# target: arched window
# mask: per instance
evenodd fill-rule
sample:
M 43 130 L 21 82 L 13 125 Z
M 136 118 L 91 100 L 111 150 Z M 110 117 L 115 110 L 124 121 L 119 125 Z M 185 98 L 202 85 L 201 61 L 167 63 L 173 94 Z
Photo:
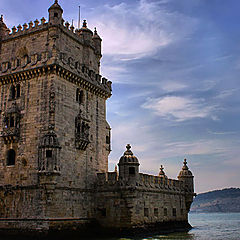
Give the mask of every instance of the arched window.
M 83 102 L 84 96 L 83 90 L 80 90 L 79 87 L 76 91 L 76 101 L 80 104 L 84 103 Z
M 15 99 L 16 95 L 16 91 L 14 86 L 12 85 L 10 89 L 10 99 Z
M 17 92 L 16 97 L 19 98 L 20 96 L 20 84 L 17 84 L 16 88 Z
M 11 150 L 8 150 L 7 155 L 7 166 L 11 166 L 15 165 L 15 161 L 16 155 L 15 151 L 13 149 L 9 149 Z
M 14 117 L 12 115 L 10 118 L 10 127 L 14 127 Z
M 84 95 L 83 96 L 83 91 L 81 89 L 79 96 L 79 103 L 83 103 L 83 99 Z
M 17 86 L 11 85 L 10 90 L 10 99 L 13 100 L 19 98 L 21 94 L 20 88 L 20 84 L 15 85 Z

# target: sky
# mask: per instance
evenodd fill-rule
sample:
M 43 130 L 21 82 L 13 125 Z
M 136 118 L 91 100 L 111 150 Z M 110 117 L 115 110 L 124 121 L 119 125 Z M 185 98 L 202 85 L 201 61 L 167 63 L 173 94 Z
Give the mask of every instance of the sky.
M 195 177 L 195 189 L 197 193 L 230 187 L 240 187 L 239 173 L 240 169 L 240 100 L 239 96 L 240 92 L 239 76 L 240 68 L 240 0 L 90 0 L 86 1 L 66 0 L 58 0 L 64 11 L 64 20 L 71 22 L 73 18 L 77 28 L 78 6 L 81 5 L 81 19 L 87 19 L 88 27 L 92 29 L 96 26 L 103 41 L 103 56 L 101 64 L 101 74 L 113 82 L 113 94 L 107 105 L 107 118 L 112 128 L 112 151 L 109 157 L 109 170 L 113 170 L 125 150 L 126 144 L 131 143 L 134 154 L 139 158 L 141 172 L 158 175 L 160 165 L 164 165 L 166 175 L 170 178 L 176 178 L 182 167 L 183 158 L 187 158 L 188 165 Z M 4 19 L 9 28 L 43 17 L 48 18 L 47 8 L 54 2 L 49 0 L 0 0 L 0 13 L 4 15 Z

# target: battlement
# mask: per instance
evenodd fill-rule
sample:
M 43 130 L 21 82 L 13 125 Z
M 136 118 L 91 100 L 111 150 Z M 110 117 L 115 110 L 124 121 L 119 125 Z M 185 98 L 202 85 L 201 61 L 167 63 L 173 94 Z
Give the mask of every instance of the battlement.
M 21 36 L 26 34 L 30 34 L 43 29 L 47 27 L 48 25 L 48 23 L 46 23 L 46 19 L 44 17 L 40 19 L 41 23 L 37 18 L 34 22 L 34 24 L 31 20 L 28 24 L 26 23 L 22 24 L 24 25 L 19 24 L 17 27 L 15 26 L 12 27 L 12 31 L 11 32 L 8 28 L 8 33 L 2 40 L 2 41 L 12 39 L 12 38 Z
M 46 30 L 53 27 L 57 27 L 61 29 L 61 31 L 68 35 L 68 36 L 72 38 L 79 43 L 83 45 L 87 45 L 94 49 L 97 52 L 95 53 L 101 55 L 101 54 L 97 49 L 95 44 L 94 43 L 94 36 L 91 30 L 89 28 L 88 31 L 90 32 L 91 38 L 89 42 L 89 39 L 85 39 L 82 30 L 86 30 L 85 29 L 78 29 L 76 28 L 67 21 L 65 23 L 64 21 L 60 24 L 54 24 L 47 22 L 45 18 L 44 17 L 39 21 L 37 18 L 35 21 L 31 21 L 27 24 L 28 23 L 24 23 L 23 25 L 19 24 L 17 27 L 13 26 L 11 30 L 9 29 L 7 30 L 7 34 L 2 38 L 2 42 L 11 40 L 11 39 L 23 37 L 27 35 L 33 34 L 37 32 Z M 97 34 L 96 31 L 95 29 L 95 34 Z
M 153 189 L 157 189 L 165 191 L 183 192 L 185 191 L 185 187 L 183 182 L 178 180 L 172 179 L 164 178 L 157 176 L 140 173 L 139 174 L 139 179 L 136 183 L 136 187 L 139 188 Z M 105 173 L 98 173 L 97 176 L 97 184 L 100 188 L 101 186 L 105 188 L 108 187 L 119 186 L 123 187 L 125 186 L 129 186 L 128 182 L 121 179 L 119 179 L 117 172 L 109 172 Z

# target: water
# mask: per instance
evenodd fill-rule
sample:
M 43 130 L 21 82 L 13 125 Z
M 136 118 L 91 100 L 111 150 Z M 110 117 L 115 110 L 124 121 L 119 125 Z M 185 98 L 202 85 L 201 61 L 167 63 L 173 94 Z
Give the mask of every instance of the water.
M 193 227 L 193 229 L 187 233 L 176 233 L 165 235 L 154 236 L 142 239 L 137 239 L 140 240 L 197 240 L 240 240 L 240 213 L 192 213 L 188 215 L 190 223 Z M 129 239 L 125 239 L 105 239 L 108 240 L 136 240 L 136 238 Z
M 165 235 L 161 235 L 144 238 L 123 238 L 119 239 L 115 238 L 108 239 L 110 238 L 100 239 L 103 240 L 240 240 L 240 213 L 189 213 L 189 219 L 190 223 L 193 227 L 193 229 L 187 233 L 176 233 Z M 82 239 L 87 240 L 87 238 L 74 238 L 74 239 L 70 237 L 65 240 L 80 240 Z M 0 240 L 9 240 L 8 238 L 4 238 L 0 237 Z M 101 240 L 96 238 L 90 240 Z M 30 240 L 27 238 L 23 240 Z
M 184 239 L 193 240 L 240 240 L 240 213 L 193 213 L 189 214 L 189 222 L 193 227 L 193 229 L 187 233 L 177 233 L 166 235 L 155 236 L 143 239 L 144 240 L 148 239 L 155 240 L 161 240 L 159 239 L 168 240 L 180 240 Z

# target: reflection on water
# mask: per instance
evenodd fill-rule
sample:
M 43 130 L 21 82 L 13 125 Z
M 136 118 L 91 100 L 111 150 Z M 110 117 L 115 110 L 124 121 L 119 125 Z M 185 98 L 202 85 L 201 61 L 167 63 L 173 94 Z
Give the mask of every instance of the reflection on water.
M 162 239 L 167 240 L 180 240 L 182 239 L 187 240 L 185 239 L 190 240 L 194 240 L 194 235 L 190 233 L 172 233 L 174 234 L 162 235 L 146 238 L 143 240 L 147 239 L 156 240 Z
M 190 214 L 189 217 L 190 223 L 193 227 L 193 229 L 187 233 L 174 233 L 170 234 L 153 236 L 144 238 L 103 238 L 99 239 L 98 237 L 94 238 L 79 237 L 75 238 L 72 237 L 64 238 L 64 240 L 82 240 L 80 239 L 87 240 L 162 240 L 183 240 L 181 239 L 188 240 L 240 240 L 240 213 L 203 213 L 201 214 Z M 9 238 L 2 238 L 0 235 L 0 240 L 9 240 Z M 27 238 L 23 240 L 31 240 Z M 54 240 L 50 238 L 49 240 Z M 19 238 L 16 240 L 20 240 Z

